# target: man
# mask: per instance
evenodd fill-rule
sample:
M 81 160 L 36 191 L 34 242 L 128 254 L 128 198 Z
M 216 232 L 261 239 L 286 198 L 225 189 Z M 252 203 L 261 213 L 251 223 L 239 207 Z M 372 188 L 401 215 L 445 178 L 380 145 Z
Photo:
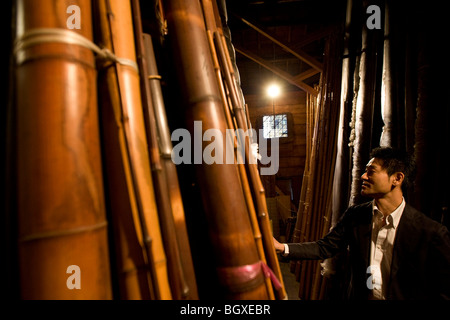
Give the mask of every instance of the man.
M 294 260 L 321 260 L 332 257 L 340 251 L 348 250 L 351 275 L 348 294 L 350 299 L 400 300 L 407 299 L 450 299 L 450 235 L 446 227 L 422 214 L 405 202 L 402 189 L 406 184 L 413 169 L 413 163 L 406 154 L 389 147 L 380 147 L 373 150 L 362 179 L 361 195 L 373 198 L 373 201 L 349 207 L 334 228 L 323 238 L 314 242 L 282 244 L 274 239 L 275 249 L 288 258 Z

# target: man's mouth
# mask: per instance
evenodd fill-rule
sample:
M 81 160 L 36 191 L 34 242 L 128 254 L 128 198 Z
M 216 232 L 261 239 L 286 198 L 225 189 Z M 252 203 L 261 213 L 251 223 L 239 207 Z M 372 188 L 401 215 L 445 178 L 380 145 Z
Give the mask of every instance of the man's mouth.
M 370 183 L 367 182 L 363 182 L 362 184 L 362 188 L 366 188 L 370 187 Z

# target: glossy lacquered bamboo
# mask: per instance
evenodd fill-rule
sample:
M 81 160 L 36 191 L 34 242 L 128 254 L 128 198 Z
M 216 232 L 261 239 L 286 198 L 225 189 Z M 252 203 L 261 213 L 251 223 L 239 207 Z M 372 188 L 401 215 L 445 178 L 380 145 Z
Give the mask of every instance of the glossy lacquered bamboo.
M 148 84 L 150 89 L 154 115 L 156 132 L 159 143 L 159 155 L 160 167 L 166 180 L 167 192 L 170 208 L 175 230 L 175 236 L 178 243 L 179 252 L 184 280 L 187 287 L 180 298 L 187 299 L 198 299 L 198 294 L 196 280 L 187 229 L 183 202 L 180 189 L 177 171 L 176 167 L 171 157 L 172 145 L 171 136 L 169 128 L 165 109 L 164 100 L 161 88 L 161 77 L 159 75 L 151 35 L 145 34 L 143 36 L 147 69 Z
M 204 239 L 211 242 L 214 251 L 209 253 L 215 261 L 223 297 L 230 299 L 267 299 L 268 297 L 262 273 L 247 284 L 241 282 L 239 277 L 224 277 L 238 271 L 242 267 L 255 265 L 260 261 L 254 239 L 246 203 L 240 180 L 238 168 L 235 164 L 218 164 L 214 163 L 198 165 L 196 169 L 200 190 L 201 188 L 210 239 Z M 164 2 L 168 25 L 173 63 L 177 65 L 178 75 L 178 80 L 182 93 L 186 115 L 186 126 L 193 135 L 194 121 L 202 121 L 202 131 L 210 129 L 220 130 L 222 136 L 226 137 L 227 122 L 223 110 L 223 103 L 212 60 L 200 2 L 193 1 L 169 0 Z M 217 142 L 224 146 L 226 141 Z M 203 148 L 208 144 L 204 143 Z
M 151 172 L 149 152 L 145 126 L 138 70 L 131 67 L 106 61 L 101 67 L 101 77 L 103 102 L 102 107 L 106 159 L 109 185 L 109 196 L 115 243 L 115 254 L 117 266 L 117 276 L 119 283 L 119 297 L 123 299 L 172 299 L 167 266 L 167 261 L 163 243 Z M 99 22 L 98 38 L 101 43 L 118 57 L 136 62 L 135 42 L 130 2 L 119 0 L 103 0 L 96 2 Z
M 132 0 L 133 17 L 141 87 L 142 101 L 150 153 L 150 161 L 155 188 L 155 194 L 161 226 L 163 238 L 168 259 L 168 265 L 173 298 L 178 300 L 185 299 L 198 299 L 194 270 L 184 217 L 184 212 L 177 188 L 177 175 L 167 175 L 167 169 L 171 171 L 170 164 L 174 167 L 171 157 L 171 143 L 162 95 L 159 82 L 153 48 L 150 35 L 143 35 L 139 1 Z
M 17 187 L 16 192 L 19 236 L 20 290 L 22 299 L 108 299 L 112 297 L 102 171 L 97 108 L 97 90 L 94 54 L 89 50 L 74 44 L 45 42 L 28 46 L 16 53 L 22 57 L 16 68 L 16 121 L 15 125 L 16 139 Z M 17 5 L 17 38 L 36 28 L 54 28 L 67 30 L 67 1 L 53 0 L 18 0 Z M 92 41 L 91 1 L 87 0 L 72 1 L 82 11 L 82 28 L 71 30 Z
M 251 197 L 246 197 L 250 212 L 250 218 L 252 222 L 259 222 L 253 224 L 253 229 L 255 233 L 255 238 L 260 257 L 263 262 L 267 263 L 281 283 L 281 287 L 276 291 L 277 299 L 285 299 L 287 296 L 284 288 L 283 281 L 277 258 L 273 244 L 269 218 L 265 195 L 265 191 L 263 187 L 258 173 L 256 164 L 251 161 L 250 146 L 250 141 L 246 141 L 241 139 L 240 143 L 244 146 L 246 170 L 240 170 L 242 183 L 249 184 L 244 186 L 244 190 L 251 191 L 253 196 L 253 203 L 249 203 Z M 202 1 L 207 23 L 212 28 L 215 48 L 217 55 L 216 59 L 220 62 L 221 72 L 224 80 L 222 84 L 226 89 L 222 90 L 228 93 L 227 103 L 225 105 L 225 114 L 228 115 L 228 108 L 230 108 L 234 117 L 234 124 L 233 129 L 241 129 L 248 133 L 249 127 L 249 121 L 246 114 L 242 100 L 239 96 L 239 92 L 237 84 L 237 78 L 232 64 L 229 50 L 223 32 L 219 13 L 216 4 L 207 0 Z M 274 298 L 274 292 L 269 279 L 265 279 L 269 297 Z
M 216 75 L 223 104 L 223 109 L 227 124 L 227 128 L 232 130 L 227 142 L 229 145 L 234 147 L 235 153 L 237 150 L 237 138 L 234 133 L 237 128 L 231 114 L 230 100 L 226 92 L 226 88 L 223 81 L 222 72 L 218 58 L 216 48 L 214 42 L 214 34 L 218 29 L 214 13 L 213 4 L 210 0 L 202 0 L 202 7 L 205 18 L 205 22 L 207 30 L 207 34 Z M 240 163 L 235 159 L 238 166 L 241 181 L 241 185 L 243 189 L 247 207 L 253 231 L 253 234 L 259 257 L 263 263 L 267 263 L 265 257 L 262 241 L 262 237 L 259 226 L 254 205 L 251 191 L 248 180 L 246 169 L 244 164 Z M 268 294 L 271 299 L 274 297 L 272 285 L 269 278 L 266 278 L 265 281 Z M 241 163 L 243 159 L 239 159 Z

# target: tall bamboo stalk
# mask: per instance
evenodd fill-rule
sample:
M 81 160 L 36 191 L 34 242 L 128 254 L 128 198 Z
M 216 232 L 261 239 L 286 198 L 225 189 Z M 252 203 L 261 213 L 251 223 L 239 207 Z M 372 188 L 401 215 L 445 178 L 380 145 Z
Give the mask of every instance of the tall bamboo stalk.
M 329 231 L 331 220 L 331 203 L 336 151 L 336 142 L 340 100 L 336 98 L 340 90 L 340 74 L 339 63 L 340 33 L 336 32 L 328 37 L 325 52 L 326 59 L 319 86 L 317 101 L 312 100 L 308 97 L 307 106 L 308 130 L 307 152 L 308 158 L 303 181 L 294 241 L 303 242 L 315 241 L 321 238 Z M 319 261 L 305 261 L 295 264 L 295 272 L 300 282 L 299 291 L 299 298 L 316 300 L 322 296 L 323 278 Z M 326 264 L 322 265 L 326 268 Z
M 350 204 L 358 204 L 363 200 L 360 194 L 361 178 L 368 160 L 368 156 L 372 147 L 372 142 L 374 111 L 374 99 L 376 90 L 376 71 L 377 62 L 372 40 L 374 35 L 363 28 L 362 33 L 362 51 L 360 59 L 359 68 L 358 72 L 359 76 L 359 82 L 358 91 L 356 99 L 356 103 L 354 131 L 355 137 L 353 143 L 354 150 L 353 155 L 352 182 L 351 187 Z
M 394 72 L 392 65 L 392 50 L 391 46 L 392 36 L 390 33 L 390 20 L 391 18 L 389 5 L 387 1 L 385 11 L 384 39 L 383 58 L 382 90 L 382 97 L 385 98 L 381 101 L 382 109 L 382 116 L 384 124 L 382 133 L 380 139 L 380 145 L 385 146 L 391 146 L 397 142 L 393 140 L 396 138 L 394 122 L 395 117 L 393 113 L 395 109 L 396 102 L 395 101 L 395 87 L 394 80 L 395 82 Z
M 337 132 L 339 121 L 340 99 L 338 99 L 340 91 L 341 79 L 340 59 L 341 37 L 341 33 L 337 31 L 331 35 L 328 40 L 325 52 L 327 59 L 324 65 L 324 76 L 327 82 L 325 89 L 324 96 L 329 97 L 336 97 L 336 99 L 325 99 L 324 103 L 324 107 L 327 112 L 325 123 L 326 131 L 324 138 L 326 149 L 322 152 L 324 159 L 324 165 L 322 169 L 322 176 L 327 178 L 323 180 L 321 190 L 322 196 L 320 200 L 321 205 L 319 210 L 321 219 L 316 234 L 316 240 L 327 234 L 330 230 L 332 209 L 331 204 L 333 189 L 333 183 L 335 171 L 335 167 L 337 144 Z M 326 282 L 322 274 L 328 275 L 329 271 L 328 262 L 326 259 L 323 264 L 317 264 L 311 297 L 311 299 L 316 300 L 323 296 L 322 283 Z M 320 271 L 322 266 L 323 272 Z
M 172 295 L 169 286 L 168 273 L 153 185 L 149 160 L 149 156 L 139 82 L 138 69 L 118 64 L 105 65 L 104 81 L 106 88 L 105 98 L 108 103 L 104 107 L 104 114 L 110 118 L 105 124 L 105 150 L 111 152 L 116 158 L 110 158 L 108 175 L 113 183 L 110 195 L 115 234 L 120 288 L 120 297 L 127 299 L 171 299 Z M 116 0 L 104 0 L 96 2 L 99 22 L 99 41 L 119 58 L 123 58 L 136 62 L 134 37 L 130 2 Z M 117 194 L 121 190 L 126 191 L 122 194 Z
M 144 38 L 140 13 L 139 1 L 131 0 L 134 16 L 134 26 L 138 56 L 144 112 L 150 151 L 150 161 L 152 168 L 152 176 L 155 182 L 156 198 L 164 239 L 169 256 L 169 261 L 172 274 L 170 279 L 172 283 L 174 298 L 178 300 L 183 299 L 198 299 L 189 243 L 184 223 L 184 216 L 180 217 L 182 213 L 177 213 L 179 230 L 176 229 L 170 194 L 169 184 L 166 173 L 166 167 L 163 162 L 174 164 L 171 160 L 170 153 L 170 136 L 168 130 L 162 131 L 167 125 L 163 105 L 152 96 L 155 94 L 161 96 L 161 90 L 158 83 L 155 87 L 154 78 L 158 78 L 151 40 L 148 36 Z M 155 107 L 158 103 L 160 108 L 158 110 L 161 119 L 157 125 Z M 165 156 L 162 160 L 161 155 Z
M 16 95 L 17 191 L 19 230 L 19 246 L 21 293 L 22 299 L 108 299 L 112 298 L 107 236 L 107 227 L 104 198 L 97 107 L 96 72 L 94 55 L 91 50 L 76 44 L 69 44 L 64 41 L 70 33 L 64 33 L 64 39 L 58 42 L 48 38 L 32 43 L 33 37 L 25 39 L 21 37 L 40 28 L 49 28 L 53 31 L 67 32 L 67 1 L 57 0 L 18 0 L 17 5 L 17 37 L 22 47 L 16 54 L 17 61 L 16 74 Z M 91 0 L 80 0 L 75 2 L 82 13 L 82 28 L 70 31 L 92 41 Z M 80 268 L 71 272 L 73 265 Z M 80 289 L 70 287 L 79 284 Z
M 222 295 L 226 298 L 233 299 L 268 299 L 262 273 L 257 271 L 253 276 L 244 271 L 260 266 L 260 262 L 254 241 L 251 224 L 240 180 L 238 168 L 235 164 L 220 164 L 214 163 L 209 165 L 203 164 L 197 166 L 197 176 L 202 194 L 210 239 L 215 252 L 212 252 L 223 291 Z M 212 59 L 200 3 L 193 1 L 170 0 L 164 3 L 167 17 L 171 48 L 174 62 L 178 67 L 178 82 L 182 91 L 182 95 L 186 104 L 186 124 L 190 132 L 194 134 L 193 121 L 202 121 L 202 135 L 205 130 L 212 129 L 220 130 L 222 137 L 226 137 L 227 122 L 224 114 L 221 96 Z M 216 141 L 223 151 L 226 141 Z
M 226 116 L 229 129 L 241 129 L 246 133 L 250 128 L 250 124 L 248 116 L 248 112 L 243 113 L 242 99 L 238 99 L 238 95 L 237 80 L 231 60 L 229 50 L 230 45 L 225 43 L 223 33 L 222 24 L 216 3 L 209 0 L 203 0 L 202 5 L 209 37 L 212 54 L 218 80 L 221 90 L 224 103 L 225 116 Z M 257 214 L 256 210 L 257 206 L 254 202 L 253 192 L 255 185 L 251 186 L 248 176 L 248 172 L 243 164 L 238 164 L 242 184 L 253 229 L 255 241 L 261 261 L 267 263 L 266 255 L 263 241 L 265 237 L 271 238 L 271 233 L 267 234 L 268 229 L 264 226 L 266 233 L 262 233 L 260 225 L 262 216 Z M 249 137 L 249 142 L 241 139 L 240 143 L 245 144 L 245 149 L 246 155 L 245 159 L 248 167 L 250 156 L 249 144 L 251 141 L 251 137 Z M 266 286 L 271 299 L 275 298 L 273 288 L 271 283 L 271 279 L 266 277 Z M 265 201 L 265 195 L 260 193 L 255 197 L 263 197 L 262 201 Z M 255 171 L 252 179 L 260 179 Z M 282 290 L 277 296 L 284 298 Z M 276 256 L 269 259 L 273 264 Z M 231 118 L 231 113 L 235 116 L 233 120 Z M 255 167 L 249 170 L 256 170 L 256 165 Z M 258 190 L 261 190 L 262 185 L 260 185 Z M 281 272 L 278 276 L 281 280 Z M 235 137 L 236 140 L 241 137 Z M 261 223 L 269 223 L 267 221 Z
M 153 49 L 151 35 L 143 34 L 146 63 L 147 61 L 147 75 L 149 87 L 153 104 L 153 111 L 155 119 L 155 126 L 159 143 L 159 147 L 160 167 L 166 178 L 167 189 L 167 193 L 177 241 L 187 291 L 183 293 L 183 298 L 188 299 L 197 299 L 198 295 L 193 263 L 185 219 L 184 208 L 179 186 L 178 177 L 175 165 L 172 160 L 171 155 L 172 145 L 162 93 L 160 84 L 161 78 L 158 74 L 158 70 Z
M 281 272 L 273 245 L 271 228 L 265 195 L 265 191 L 258 173 L 257 165 L 251 162 L 250 146 L 251 140 L 250 138 L 248 145 L 245 140 L 240 142 L 244 145 L 246 166 L 252 191 L 259 224 L 259 228 L 262 235 L 263 245 L 265 257 L 269 266 L 281 283 L 281 288 L 276 289 L 276 295 L 278 299 L 286 299 L 287 295 L 284 286 Z M 242 129 L 246 132 L 250 129 L 249 122 L 248 113 L 245 108 L 240 88 L 238 85 L 239 81 L 236 68 L 231 61 L 231 43 L 227 42 L 223 33 L 223 28 L 217 6 L 216 2 L 212 2 L 216 17 L 216 23 L 218 27 L 215 33 L 215 40 L 222 66 L 224 78 L 230 97 L 230 103 L 236 122 L 237 128 Z

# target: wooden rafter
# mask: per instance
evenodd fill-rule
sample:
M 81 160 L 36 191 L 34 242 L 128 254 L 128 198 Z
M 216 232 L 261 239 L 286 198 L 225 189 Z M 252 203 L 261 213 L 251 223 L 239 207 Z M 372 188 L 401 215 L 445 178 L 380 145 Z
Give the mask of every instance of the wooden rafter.
M 319 40 L 328 36 L 333 31 L 334 27 L 325 27 L 315 31 L 311 32 L 306 35 L 299 41 L 291 45 L 291 49 L 295 51 L 301 50 L 301 48 L 311 43 Z
M 262 28 L 235 14 L 236 18 L 237 18 L 249 26 L 253 29 L 273 42 L 278 45 L 286 51 L 290 53 L 299 59 L 303 61 L 312 67 L 322 73 L 323 68 L 323 64 L 302 50 L 298 48 L 294 49 L 290 46 L 278 40 L 273 36 Z
M 313 88 L 302 81 L 304 79 L 309 77 L 314 74 L 318 73 L 317 69 L 313 71 L 309 70 L 304 72 L 296 76 L 291 75 L 285 71 L 275 66 L 271 63 L 246 49 L 240 47 L 235 44 L 235 50 L 250 59 L 282 78 L 290 83 L 307 92 L 317 97 L 318 92 Z

